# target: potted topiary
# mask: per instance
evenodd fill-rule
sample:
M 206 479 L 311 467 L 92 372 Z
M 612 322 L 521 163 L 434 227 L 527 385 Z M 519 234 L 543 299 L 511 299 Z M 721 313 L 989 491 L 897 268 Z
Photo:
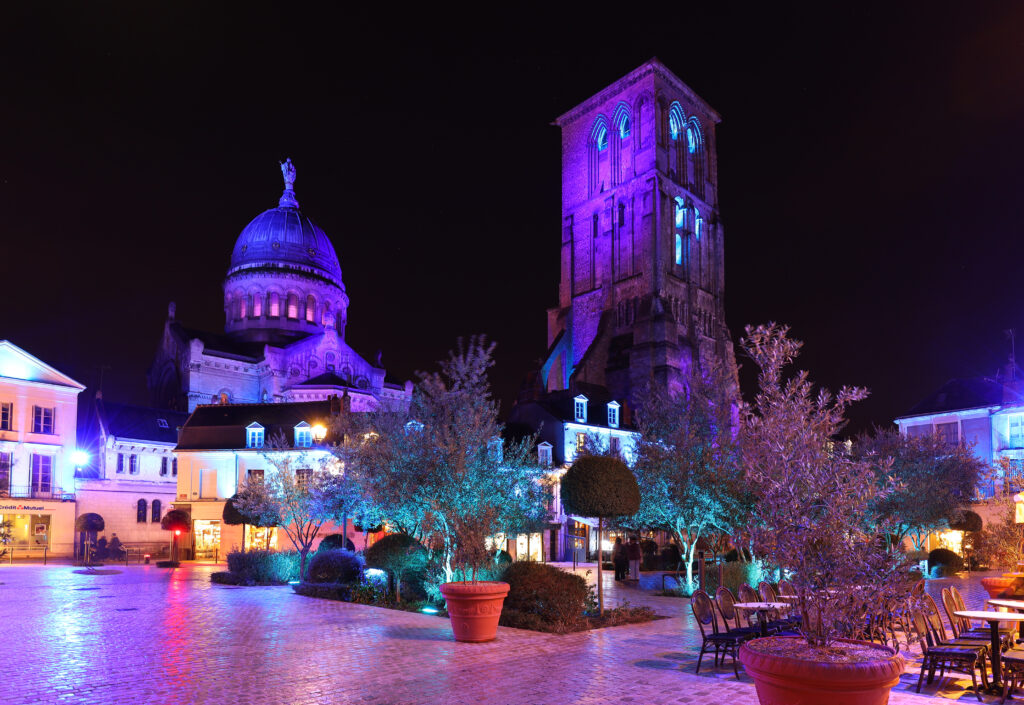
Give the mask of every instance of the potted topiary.
M 863 389 L 843 388 L 834 398 L 824 391 L 816 392 L 803 371 L 788 379 L 782 371 L 796 356 L 802 344 L 787 337 L 788 328 L 771 325 L 747 329 L 742 347 L 760 369 L 758 393 L 752 405 L 742 408 L 740 438 L 744 471 L 758 498 L 749 527 L 754 554 L 786 576 L 794 588 L 793 608 L 800 617 L 798 636 L 775 636 L 748 641 L 740 648 L 739 659 L 755 683 L 761 705 L 803 702 L 836 705 L 883 705 L 904 669 L 904 660 L 892 649 L 860 639 L 871 615 L 907 595 L 905 560 L 900 550 L 886 546 L 887 520 L 870 509 L 888 490 L 885 468 L 891 464 L 886 458 L 854 458 L 836 438 L 849 403 L 867 396 Z
M 180 564 L 178 558 L 178 545 L 180 536 L 184 533 L 189 531 L 191 527 L 190 515 L 186 512 L 182 510 L 175 509 L 167 512 L 161 520 L 161 528 L 172 532 L 172 544 L 170 561 L 160 561 L 157 565 L 161 567 L 176 567 Z
M 597 575 L 599 614 L 603 617 L 603 592 L 601 544 L 604 519 L 635 514 L 639 510 L 640 496 L 637 480 L 627 465 L 620 458 L 608 456 L 584 456 L 576 460 L 561 479 L 561 501 L 566 512 L 577 516 L 598 518 L 597 542 L 598 548 L 598 570 Z

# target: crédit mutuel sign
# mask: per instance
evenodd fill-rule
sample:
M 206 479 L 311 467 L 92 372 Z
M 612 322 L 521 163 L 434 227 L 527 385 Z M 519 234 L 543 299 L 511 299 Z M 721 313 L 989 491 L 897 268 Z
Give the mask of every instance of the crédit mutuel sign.
M 41 505 L 30 505 L 0 504 L 0 512 L 5 510 L 26 511 L 41 511 L 45 509 L 45 506 Z

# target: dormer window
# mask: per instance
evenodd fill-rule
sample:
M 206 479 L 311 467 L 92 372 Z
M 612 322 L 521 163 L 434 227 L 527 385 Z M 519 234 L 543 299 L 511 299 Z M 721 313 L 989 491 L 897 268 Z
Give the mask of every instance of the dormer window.
M 169 428 L 167 420 L 162 418 L 158 418 L 156 421 L 158 427 L 163 429 L 167 429 Z
M 607 420 L 609 428 L 618 428 L 619 424 L 620 406 L 619 402 L 612 401 L 607 406 Z
M 296 425 L 294 429 L 295 436 L 294 447 L 310 447 L 312 444 L 312 433 L 310 425 L 304 421 Z
M 581 395 L 574 398 L 574 417 L 576 422 L 583 423 L 587 423 L 587 404 L 588 400 L 586 396 Z
M 538 462 L 543 467 L 550 467 L 552 463 L 552 445 L 546 441 L 538 444 Z
M 246 428 L 246 448 L 262 448 L 264 445 L 265 434 L 264 427 L 258 423 L 254 422 Z

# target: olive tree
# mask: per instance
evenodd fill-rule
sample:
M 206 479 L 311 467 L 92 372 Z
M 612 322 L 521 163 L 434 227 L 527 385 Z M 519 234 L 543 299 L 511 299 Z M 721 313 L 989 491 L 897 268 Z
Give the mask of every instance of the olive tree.
M 598 519 L 597 545 L 598 549 L 598 571 L 597 575 L 599 612 L 603 616 L 602 548 L 603 520 L 636 514 L 640 505 L 640 491 L 635 477 L 627 465 L 620 459 L 611 456 L 585 455 L 575 461 L 561 479 L 561 500 L 566 513 Z

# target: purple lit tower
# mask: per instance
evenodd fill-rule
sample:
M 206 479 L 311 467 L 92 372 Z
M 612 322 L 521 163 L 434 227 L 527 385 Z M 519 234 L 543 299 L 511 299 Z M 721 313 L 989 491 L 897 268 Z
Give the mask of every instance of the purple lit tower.
M 734 371 L 734 354 L 723 308 L 724 278 L 723 231 L 718 212 L 717 167 L 714 129 L 721 117 L 656 58 L 651 60 L 555 120 L 562 132 L 562 212 L 559 305 L 548 311 L 548 354 L 540 373 L 546 391 L 573 389 L 578 382 L 606 387 L 613 398 L 635 402 L 636 393 L 649 383 L 683 388 L 696 365 L 705 368 L 715 359 Z

